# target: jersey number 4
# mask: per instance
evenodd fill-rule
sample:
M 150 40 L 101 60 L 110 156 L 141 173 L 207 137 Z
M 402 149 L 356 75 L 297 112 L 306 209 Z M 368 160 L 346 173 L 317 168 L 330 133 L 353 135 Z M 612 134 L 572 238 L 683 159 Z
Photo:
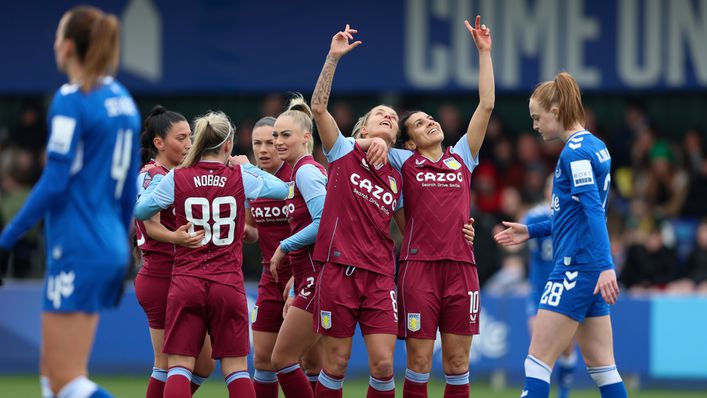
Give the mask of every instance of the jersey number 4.
M 207 198 L 199 197 L 190 197 L 185 200 L 185 213 L 186 219 L 193 224 L 189 229 L 189 233 L 194 233 L 195 226 L 201 226 L 204 230 L 204 237 L 202 241 L 202 246 L 212 241 L 215 246 L 225 246 L 233 243 L 235 235 L 236 201 L 233 196 L 216 197 L 211 204 Z M 193 210 L 195 206 L 200 208 L 201 218 L 195 218 Z M 221 214 L 222 205 L 228 207 L 228 215 L 224 217 Z M 226 226 L 228 230 L 228 232 L 225 238 L 221 237 L 222 227 Z
M 121 199 L 126 178 L 131 164 L 131 159 L 133 138 L 133 131 L 129 129 L 125 130 L 120 129 L 117 134 L 116 142 L 113 153 L 111 168 L 111 177 L 116 180 L 115 193 L 115 199 Z

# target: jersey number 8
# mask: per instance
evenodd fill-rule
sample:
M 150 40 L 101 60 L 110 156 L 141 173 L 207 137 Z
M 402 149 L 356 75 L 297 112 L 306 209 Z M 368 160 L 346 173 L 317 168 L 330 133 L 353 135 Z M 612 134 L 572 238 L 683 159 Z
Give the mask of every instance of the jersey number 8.
M 204 237 L 202 241 L 202 246 L 212 241 L 215 246 L 226 246 L 232 244 L 234 240 L 235 234 L 236 202 L 234 196 L 216 197 L 211 204 L 207 198 L 199 197 L 190 197 L 185 200 L 185 218 L 193 224 L 189 229 L 189 233 L 194 233 L 195 226 L 201 226 L 204 230 Z M 195 206 L 201 207 L 201 218 L 195 218 L 193 208 Z M 228 206 L 228 217 L 221 217 L 221 205 Z M 224 238 L 221 237 L 221 229 L 224 225 L 228 228 L 228 235 Z M 210 222 L 213 220 L 213 227 Z

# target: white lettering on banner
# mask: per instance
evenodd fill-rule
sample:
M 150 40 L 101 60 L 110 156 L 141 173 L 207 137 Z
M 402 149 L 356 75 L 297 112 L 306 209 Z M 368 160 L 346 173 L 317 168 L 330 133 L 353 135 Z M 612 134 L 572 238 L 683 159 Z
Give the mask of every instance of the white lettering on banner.
M 471 37 L 457 17 L 481 14 L 484 22 L 491 27 L 498 44 L 493 51 L 498 87 L 514 90 L 538 81 L 550 79 L 559 71 L 566 70 L 573 74 L 583 88 L 602 88 L 608 84 L 637 88 L 645 88 L 663 84 L 675 87 L 686 87 L 693 78 L 699 85 L 707 86 L 707 8 L 707 0 L 618 0 L 604 9 L 593 6 L 594 2 L 577 0 L 406 0 L 405 19 L 404 73 L 411 87 L 427 90 L 447 88 L 450 84 L 472 89 L 478 85 L 478 57 Z M 611 52 L 608 58 L 595 55 L 598 47 L 608 47 Z M 526 64 L 537 64 L 535 76 L 528 76 Z M 606 28 L 611 25 L 616 26 L 615 31 Z
M 508 353 L 509 345 L 509 325 L 502 321 L 496 319 L 490 312 L 481 307 L 479 323 L 479 335 L 475 336 L 470 352 L 470 363 L 476 363 L 481 362 L 482 358 L 493 359 L 501 358 Z M 441 337 L 438 331 L 434 346 L 434 355 L 441 353 Z
M 685 85 L 686 59 L 691 58 L 697 82 L 707 85 L 707 0 L 700 0 L 697 9 L 693 8 L 693 0 L 672 0 L 667 3 L 668 11 L 668 53 L 667 60 L 668 64 L 667 79 L 668 85 L 677 87 Z M 684 53 L 684 48 L 688 48 L 688 54 Z

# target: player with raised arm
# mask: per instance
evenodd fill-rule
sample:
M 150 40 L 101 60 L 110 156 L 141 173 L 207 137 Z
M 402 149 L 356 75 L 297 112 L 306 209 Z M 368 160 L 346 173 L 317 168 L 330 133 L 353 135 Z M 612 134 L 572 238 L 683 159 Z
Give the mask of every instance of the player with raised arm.
M 147 386 L 146 398 L 162 398 L 166 380 L 168 363 L 166 354 L 162 352 L 163 346 L 167 299 L 174 261 L 175 245 L 195 248 L 199 246 L 203 237 L 203 230 L 191 237 L 187 231 L 191 224 L 184 224 L 177 229 L 173 207 L 169 207 L 145 221 L 136 220 L 136 238 L 143 262 L 134 283 L 136 296 L 147 318 L 154 356 L 153 370 Z M 191 146 L 191 128 L 183 115 L 166 109 L 158 105 L 151 112 L 145 120 L 141 140 L 142 144 L 141 151 L 143 168 L 137 178 L 137 188 L 139 195 L 148 187 L 152 179 L 158 175 L 163 176 L 182 162 Z M 208 336 L 196 364 L 191 384 L 194 393 L 215 367 L 211 354 L 210 342 Z
M 294 281 L 295 296 L 291 306 L 288 310 L 274 346 L 271 360 L 273 368 L 277 370 L 277 378 L 286 397 L 314 397 L 311 381 L 318 377 L 321 366 L 321 351 L 317 342 L 318 336 L 312 328 L 313 303 L 316 293 L 316 281 L 319 275 L 320 265 L 313 260 L 314 244 L 322 220 L 322 211 L 326 195 L 327 175 L 325 168 L 315 161 L 311 154 L 313 143 L 312 131 L 313 127 L 312 112 L 301 96 L 291 100 L 287 110 L 278 117 L 273 127 L 273 137 L 279 158 L 288 163 L 292 170 L 290 178 L 290 194 L 287 199 L 287 214 L 291 236 L 281 241 L 272 256 L 270 263 L 270 270 L 276 282 L 280 282 L 280 268 L 287 265 L 282 262 L 288 257 Z M 300 361 L 307 374 L 300 367 Z
M 284 200 L 288 193 L 287 184 L 249 164 L 244 156 L 229 158 L 233 145 L 234 130 L 227 116 L 221 112 L 215 112 L 196 119 L 194 144 L 181 166 L 173 169 L 162 178 L 156 176 L 150 186 L 140 198 L 135 211 L 137 219 L 144 220 L 174 205 L 177 226 L 192 223 L 188 233 L 195 234 L 203 230 L 203 238 L 198 248 L 176 247 L 174 267 L 168 296 L 164 343 L 164 352 L 168 354 L 169 370 L 163 396 L 173 398 L 191 397 L 190 384 L 194 367 L 207 333 L 211 336 L 213 357 L 220 360 L 230 397 L 255 398 L 255 392 L 247 370 L 247 356 L 249 349 L 247 304 L 242 269 L 242 241 L 245 219 L 244 200 L 265 197 Z
M 251 318 L 253 337 L 254 384 L 257 398 L 278 398 L 278 380 L 271 362 L 272 352 L 284 318 L 283 314 L 285 302 L 284 292 L 288 290 L 287 283 L 291 276 L 292 271 L 289 265 L 289 257 L 285 258 L 278 271 L 279 282 L 275 281 L 270 271 L 270 260 L 280 242 L 290 237 L 290 227 L 287 220 L 287 204 L 285 200 L 255 199 L 248 202 L 250 217 L 246 214 L 247 219 L 257 230 L 259 248 L 261 252 L 263 269 L 258 286 L 257 300 Z M 289 181 L 292 170 L 289 164 L 278 157 L 273 134 L 273 128 L 276 118 L 268 116 L 260 119 L 254 125 L 252 135 L 252 148 L 258 167 L 284 181 Z
M 479 57 L 479 103 L 470 121 L 466 132 L 452 148 L 442 149 L 444 134 L 439 123 L 423 111 L 411 111 L 401 119 L 402 142 L 406 150 L 390 149 L 389 156 L 390 163 L 402 173 L 404 182 L 405 210 L 405 230 L 400 257 L 401 262 L 398 279 L 399 308 L 401 313 L 398 337 L 406 339 L 407 365 L 403 396 L 412 398 L 426 397 L 435 339 L 439 328 L 442 340 L 442 363 L 446 380 L 444 397 L 469 397 L 469 354 L 473 336 L 479 332 L 479 284 L 473 245 L 460 234 L 455 236 L 451 233 L 463 227 L 471 213 L 471 175 L 478 162 L 478 155 L 495 102 L 494 78 L 491 54 L 491 33 L 477 15 L 473 28 L 468 21 L 464 22 L 476 45 Z
M 47 162 L 40 179 L 15 219 L 5 227 L 0 236 L 0 251 L 8 251 L 24 233 L 40 219 L 44 218 L 47 254 L 47 266 L 43 303 L 40 372 L 49 379 L 42 379 L 42 397 L 55 395 L 63 398 L 108 397 L 112 396 L 87 378 L 88 361 L 99 317 L 99 311 L 116 306 L 122 294 L 123 281 L 130 261 L 128 232 L 131 224 L 136 194 L 135 182 L 139 166 L 139 140 L 140 116 L 131 96 L 123 86 L 111 77 L 117 68 L 119 57 L 119 22 L 115 15 L 105 13 L 94 7 L 80 6 L 71 9 L 63 15 L 56 31 L 54 50 L 57 66 L 70 80 L 55 93 L 48 116 L 50 135 L 47 147 Z
M 330 180 L 314 258 L 324 264 L 318 285 L 314 328 L 321 334 L 324 351 L 324 365 L 317 388 L 317 397 L 341 397 L 344 378 L 352 348 L 352 338 L 357 322 L 364 336 L 369 356 L 370 379 L 367 397 L 394 397 L 393 356 L 397 326 L 397 303 L 394 280 L 395 267 L 393 242 L 389 235 L 389 225 L 401 199 L 402 181 L 400 172 L 381 162 L 368 162 L 367 155 L 353 140 L 344 138 L 327 108 L 335 68 L 341 57 L 359 45 L 361 41 L 349 42 L 357 31 L 348 26 L 332 38 L 330 49 L 312 97 L 312 109 L 324 150 L 330 165 Z M 356 125 L 354 135 L 366 137 L 385 137 L 384 149 L 395 141 L 398 130 L 398 115 L 389 106 L 379 105 L 370 110 Z
M 500 244 L 508 246 L 524 242 L 529 239 L 553 235 L 554 268 L 544 288 L 525 365 L 525 386 L 521 396 L 529 398 L 548 397 L 552 367 L 560 354 L 575 337 L 591 376 L 599 388 L 603 398 L 619 398 L 628 396 L 615 364 L 609 304 L 615 303 L 619 293 L 610 247 L 605 211 L 610 183 L 611 158 L 604 143 L 584 128 L 585 119 L 579 86 L 570 74 L 564 72 L 537 86 L 530 98 L 529 109 L 534 129 L 540 133 L 545 141 L 562 140 L 565 144 L 555 168 L 551 203 L 552 215 L 551 220 L 528 225 L 504 221 L 507 228 L 494 237 Z

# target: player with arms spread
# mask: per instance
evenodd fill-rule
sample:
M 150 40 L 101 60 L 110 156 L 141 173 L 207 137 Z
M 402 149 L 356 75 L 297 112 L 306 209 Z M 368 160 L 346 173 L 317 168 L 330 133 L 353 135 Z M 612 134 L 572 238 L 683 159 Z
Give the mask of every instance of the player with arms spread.
M 500 244 L 508 246 L 524 242 L 528 239 L 552 235 L 554 250 L 554 269 L 550 275 L 541 298 L 528 355 L 525 361 L 525 385 L 522 397 L 530 398 L 549 397 L 551 368 L 561 353 L 575 336 L 591 376 L 600 389 L 602 398 L 619 398 L 628 396 L 615 364 L 609 305 L 615 303 L 619 293 L 610 247 L 605 211 L 610 183 L 611 158 L 604 143 L 584 128 L 584 113 L 579 86 L 571 75 L 563 72 L 536 87 L 528 103 L 534 129 L 540 133 L 545 141 L 562 140 L 565 144 L 555 168 L 551 201 L 552 220 L 528 225 L 504 221 L 507 228 L 494 237 Z

